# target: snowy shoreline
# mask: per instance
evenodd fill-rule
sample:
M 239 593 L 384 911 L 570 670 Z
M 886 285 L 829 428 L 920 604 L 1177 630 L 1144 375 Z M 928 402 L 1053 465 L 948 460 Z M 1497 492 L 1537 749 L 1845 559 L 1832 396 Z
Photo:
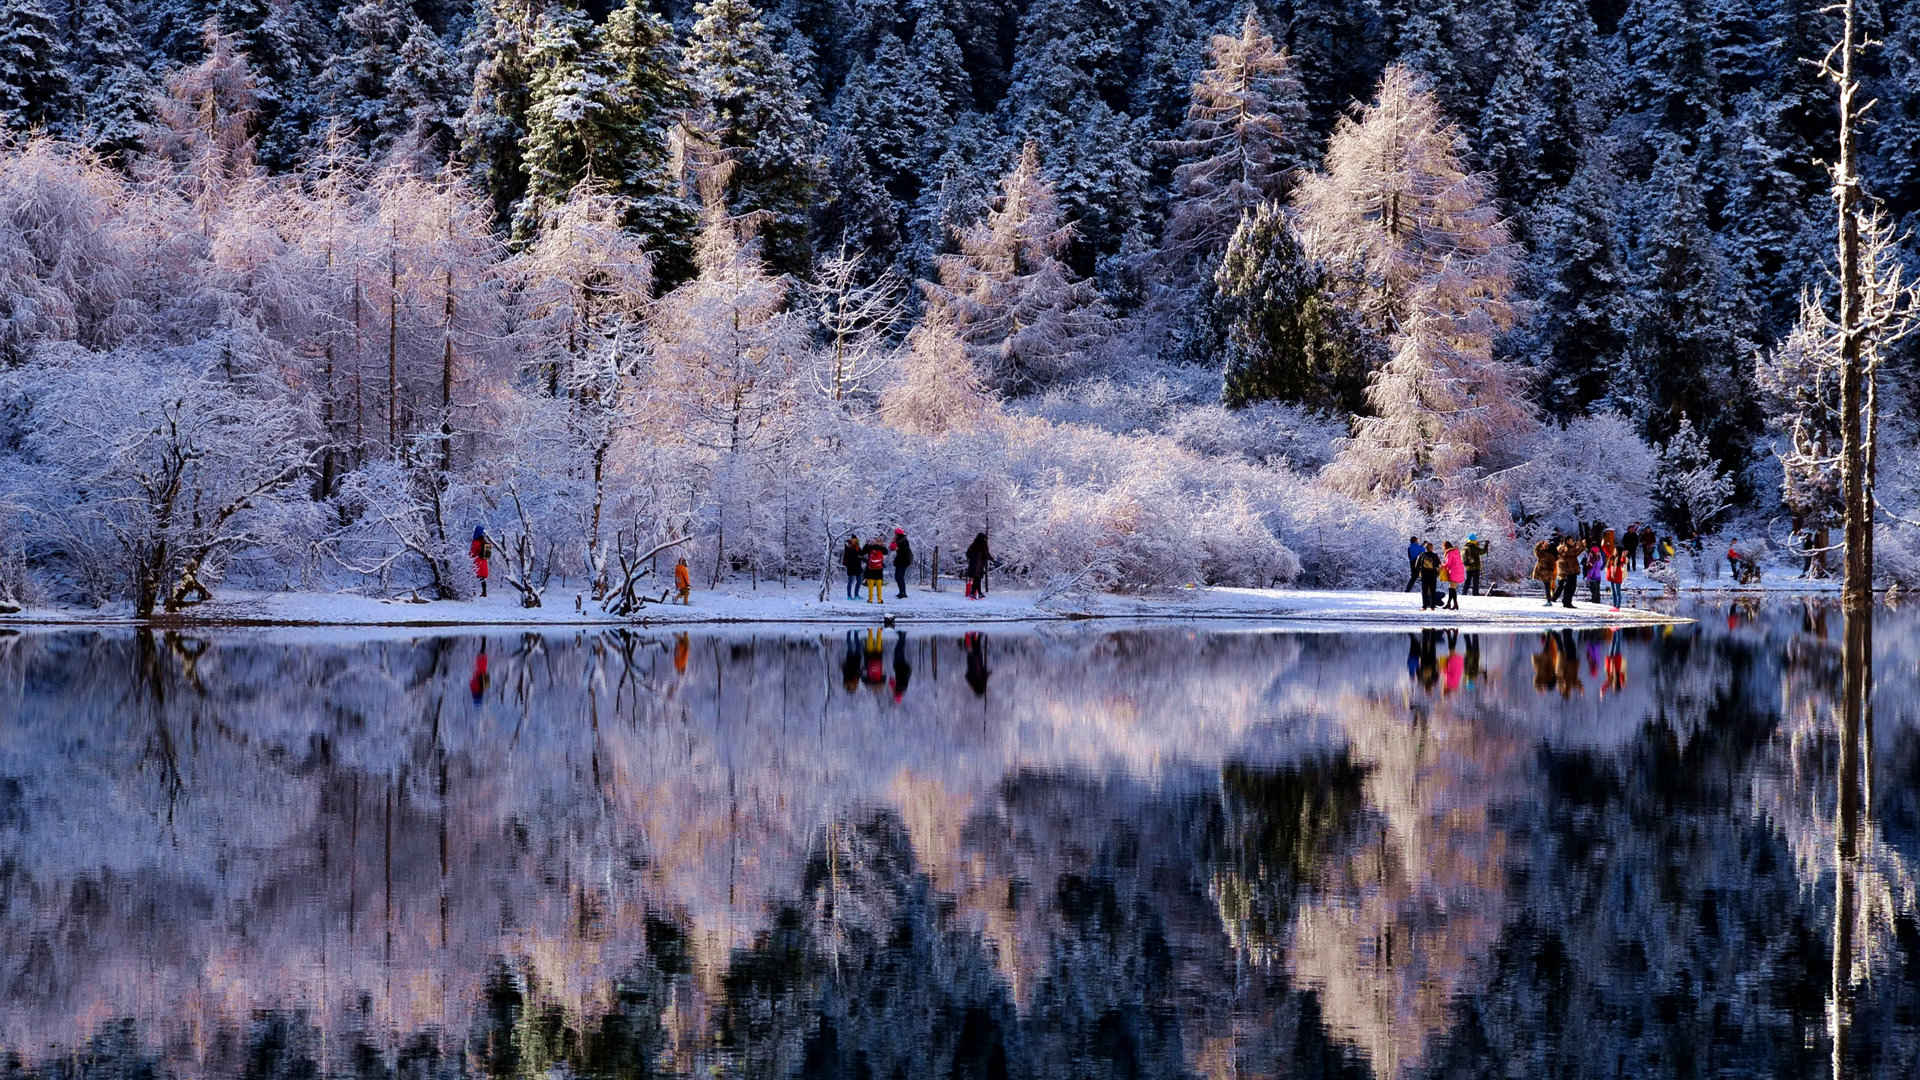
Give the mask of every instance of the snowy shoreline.
M 0 617 L 0 626 L 148 626 L 161 629 L 296 626 L 351 626 L 441 628 L 645 627 L 760 624 L 868 626 L 890 616 L 903 626 L 1070 622 L 1092 620 L 1266 623 L 1303 629 L 1402 630 L 1409 627 L 1514 629 L 1686 623 L 1691 619 L 1642 607 L 1610 608 L 1581 602 L 1572 610 L 1544 604 L 1535 596 L 1463 597 L 1458 611 L 1421 611 L 1416 592 L 1194 588 L 1154 596 L 1102 595 L 1041 600 L 1033 590 L 1003 589 L 975 602 L 956 591 L 913 590 L 904 602 L 890 595 L 884 606 L 843 599 L 837 592 L 824 602 L 816 599 L 816 589 L 754 591 L 695 591 L 692 606 L 647 604 L 640 616 L 624 618 L 574 608 L 572 594 L 549 597 L 549 606 L 526 610 L 508 597 L 422 603 L 352 594 L 289 593 L 231 593 L 184 613 L 142 620 L 123 609 L 41 609 Z

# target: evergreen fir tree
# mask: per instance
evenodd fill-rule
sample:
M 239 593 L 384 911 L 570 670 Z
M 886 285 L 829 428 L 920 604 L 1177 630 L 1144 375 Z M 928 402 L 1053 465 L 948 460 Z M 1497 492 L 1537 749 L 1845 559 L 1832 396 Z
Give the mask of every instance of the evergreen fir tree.
M 519 149 L 528 174 L 528 194 L 515 213 L 514 236 L 523 242 L 531 238 L 580 183 L 589 183 L 609 195 L 623 222 L 641 236 L 644 247 L 662 258 L 664 276 L 675 281 L 690 269 L 693 210 L 677 196 L 669 167 L 668 133 L 673 116 L 688 103 L 667 23 L 633 0 L 611 14 L 604 28 L 596 28 L 583 12 L 562 5 L 549 8 L 542 16 L 527 58 L 531 73 L 527 128 Z
M 1641 419 L 1649 442 L 1662 442 L 1672 436 L 1682 414 L 1714 418 L 1704 434 L 1720 460 L 1730 465 L 1744 460 L 1747 439 L 1756 426 L 1745 357 L 1752 353 L 1744 315 L 1728 292 L 1726 271 L 1707 222 L 1697 163 L 1674 143 L 1666 145 L 1654 174 L 1641 188 L 1640 232 L 1630 263 L 1635 321 L 1631 346 L 1635 378 L 1647 389 Z
M 1191 88 L 1191 101 L 1181 139 L 1169 146 L 1183 161 L 1174 173 L 1177 190 L 1164 247 L 1180 263 L 1212 263 L 1247 212 L 1264 201 L 1281 201 L 1289 191 L 1295 171 L 1306 162 L 1308 139 L 1305 95 L 1286 52 L 1277 48 L 1250 7 L 1237 36 L 1217 35 L 1211 41 L 1211 64 Z
M 813 148 L 818 136 L 788 59 L 775 47 L 773 38 L 749 0 L 701 0 L 686 52 L 686 64 L 700 108 L 699 124 L 707 151 L 733 164 L 727 194 L 729 213 L 759 217 L 768 266 L 776 271 L 804 274 L 810 262 L 809 213 L 818 181 L 819 164 Z
M 0 0 L 0 125 L 20 134 L 35 129 L 65 135 L 75 103 L 73 77 L 67 65 L 68 56 L 60 26 L 42 0 Z
M 340 39 L 345 47 L 328 61 L 320 76 L 321 94 L 328 114 L 350 126 L 357 146 L 364 152 L 379 154 L 385 150 L 398 132 L 404 130 L 409 118 L 395 115 L 388 101 L 389 83 L 399 64 L 399 55 L 410 31 L 411 0 L 363 0 L 340 16 Z
M 302 157 L 305 136 L 317 111 L 312 95 L 317 54 L 302 45 L 302 38 L 317 40 L 323 35 L 302 25 L 310 14 L 302 2 L 277 5 L 270 0 L 209 0 L 207 15 L 232 41 L 254 75 L 258 106 L 259 158 L 269 168 L 289 168 Z
M 1622 70 L 1630 74 L 1623 87 L 1626 109 L 1652 118 L 1663 139 L 1678 141 L 1685 150 L 1697 149 L 1700 135 L 1721 108 L 1720 88 L 1707 38 L 1709 26 L 1703 0 L 1642 0 L 1629 6 L 1616 39 Z
M 443 39 L 426 22 L 415 18 L 400 48 L 395 69 L 388 83 L 387 109 L 392 116 L 406 120 L 406 130 L 395 137 L 410 147 L 424 169 L 430 163 L 437 166 L 447 161 L 457 145 L 456 129 L 458 118 L 456 107 L 463 87 L 455 58 Z
M 515 3 L 507 0 L 475 0 L 474 22 L 465 37 L 463 50 L 474 75 L 470 99 L 457 127 L 465 156 L 490 197 L 496 218 L 505 224 L 525 192 L 527 182 L 521 149 L 530 101 L 529 85 L 532 73 L 529 60 L 539 5 Z
M 1562 421 L 1607 407 L 1632 415 L 1644 413 L 1634 404 L 1643 400 L 1641 379 L 1626 366 L 1630 303 L 1615 225 L 1620 185 L 1605 147 L 1591 151 L 1566 189 L 1534 214 L 1536 243 L 1531 278 L 1539 284 L 1536 311 L 1515 350 L 1534 371 L 1535 396 L 1545 415 Z
M 1379 6 L 1354 4 L 1346 0 L 1301 0 L 1293 5 L 1286 39 L 1306 90 L 1313 131 L 1327 132 L 1350 103 L 1366 96 L 1374 86 L 1380 72 L 1394 56 Z
M 1677 419 L 1672 434 L 1661 446 L 1650 496 L 1656 517 L 1670 527 L 1676 537 L 1690 538 L 1711 530 L 1716 520 L 1730 507 L 1734 494 L 1733 481 L 1683 412 Z
M 939 259 L 940 284 L 929 289 L 932 301 L 948 310 L 978 367 L 997 389 L 1011 393 L 1042 387 L 1071 371 L 1100 327 L 1102 316 L 1098 294 L 1075 276 L 1061 259 L 1071 236 L 1051 185 L 1042 177 L 1037 147 L 1029 141 L 1012 171 L 1002 180 L 1001 195 L 986 218 L 960 235 L 960 253 Z
M 1324 274 L 1305 256 L 1280 206 L 1267 201 L 1248 212 L 1231 238 L 1212 280 L 1210 315 L 1219 328 L 1226 361 L 1222 402 L 1233 408 L 1264 400 L 1298 402 L 1348 413 L 1362 409 L 1367 370 L 1366 357 L 1353 338 L 1356 329 L 1324 292 Z
M 77 104 L 73 124 L 75 138 L 110 159 L 124 164 L 138 147 L 142 127 L 151 120 L 151 101 L 157 89 L 147 58 L 118 6 L 108 0 L 76 0 L 71 6 L 72 69 L 74 73 Z

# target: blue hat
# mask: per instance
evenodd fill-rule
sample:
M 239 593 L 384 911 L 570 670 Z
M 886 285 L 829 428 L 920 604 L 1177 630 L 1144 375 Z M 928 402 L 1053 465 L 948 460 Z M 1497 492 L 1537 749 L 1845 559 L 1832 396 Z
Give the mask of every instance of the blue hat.
M 1470 533 L 1467 539 L 1470 541 L 1477 541 L 1477 533 Z
M 476 540 L 481 539 L 484 535 L 484 527 L 476 524 L 472 538 Z

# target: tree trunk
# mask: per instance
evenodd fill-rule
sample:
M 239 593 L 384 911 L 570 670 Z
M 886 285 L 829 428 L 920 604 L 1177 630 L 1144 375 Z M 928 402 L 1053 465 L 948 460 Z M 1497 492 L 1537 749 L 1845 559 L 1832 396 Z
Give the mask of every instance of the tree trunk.
M 387 354 L 387 372 L 389 447 L 390 452 L 398 447 L 397 335 L 397 224 L 392 227 L 389 256 L 389 328 Z
M 1839 325 L 1841 340 L 1841 424 L 1845 544 L 1843 607 L 1849 618 L 1869 616 L 1872 599 L 1871 511 L 1867 432 L 1862 422 L 1867 394 L 1862 310 L 1864 285 L 1858 212 L 1854 97 L 1858 89 L 1853 72 L 1855 41 L 1855 1 L 1846 0 L 1840 49 L 1839 90 L 1839 154 L 1833 171 L 1838 221 Z

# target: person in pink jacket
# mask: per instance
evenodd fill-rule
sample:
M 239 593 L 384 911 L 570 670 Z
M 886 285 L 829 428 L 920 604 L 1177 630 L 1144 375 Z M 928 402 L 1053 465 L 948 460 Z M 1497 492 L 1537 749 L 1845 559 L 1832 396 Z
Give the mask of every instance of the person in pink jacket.
M 1458 588 L 1466 577 L 1463 553 L 1453 542 L 1447 541 L 1445 545 L 1443 573 L 1448 584 L 1448 595 L 1445 607 L 1452 610 L 1458 610 Z

